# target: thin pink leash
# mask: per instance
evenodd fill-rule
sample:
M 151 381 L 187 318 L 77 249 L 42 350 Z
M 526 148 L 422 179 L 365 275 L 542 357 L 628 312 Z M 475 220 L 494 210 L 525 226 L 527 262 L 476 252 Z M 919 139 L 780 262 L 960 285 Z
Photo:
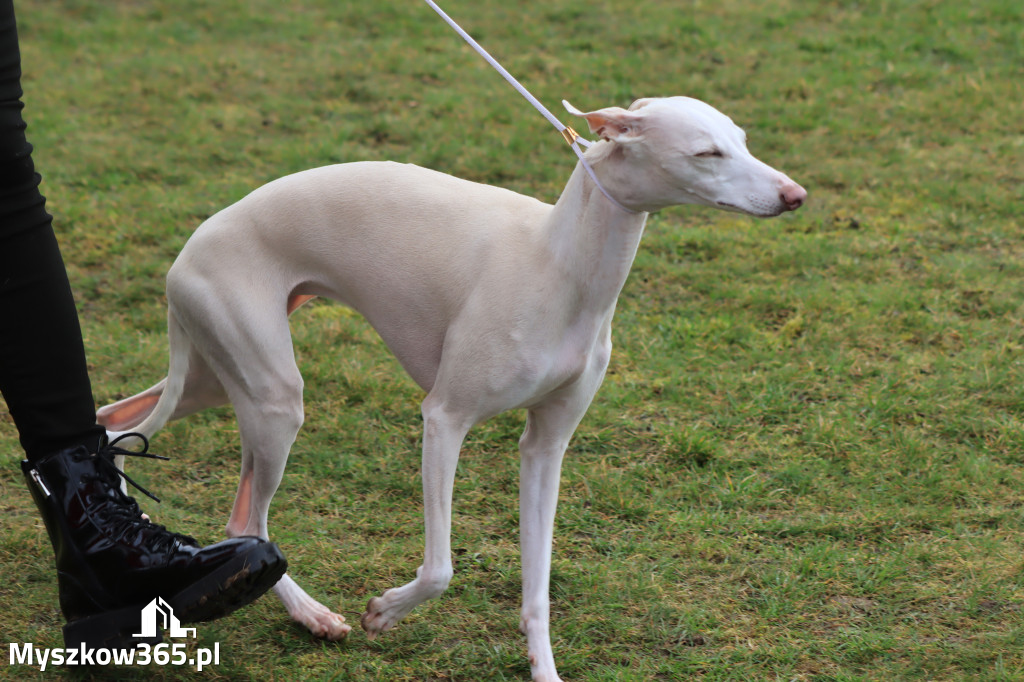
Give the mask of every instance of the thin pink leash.
M 625 207 L 608 193 L 598 179 L 589 162 L 585 159 L 583 151 L 579 145 L 589 147 L 592 143 L 581 137 L 575 130 L 563 124 L 540 102 L 523 86 L 474 39 L 432 0 L 423 0 L 454 30 L 554 126 L 559 131 L 578 157 L 583 167 L 602 194 L 614 205 L 627 213 L 636 214 L 640 212 Z

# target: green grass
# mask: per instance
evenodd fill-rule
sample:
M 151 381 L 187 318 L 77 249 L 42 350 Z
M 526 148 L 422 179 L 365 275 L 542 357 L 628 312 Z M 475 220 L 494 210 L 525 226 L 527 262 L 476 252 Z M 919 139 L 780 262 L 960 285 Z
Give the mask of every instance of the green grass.
M 654 215 L 618 308 L 612 368 L 565 461 L 553 570 L 553 636 L 560 672 L 569 680 L 1024 680 L 1024 376 L 1024 212 L 1024 10 L 1016 0 L 859 2 L 492 2 L 449 2 L 445 7 L 551 108 L 563 97 L 584 109 L 627 104 L 637 96 L 686 94 L 709 100 L 748 130 L 753 152 L 809 188 L 809 203 L 797 213 L 767 222 L 683 206 Z M 158 380 L 165 371 L 163 275 L 193 229 L 206 217 L 272 178 L 309 167 L 363 159 L 405 160 L 554 201 L 575 161 L 555 132 L 420 2 L 147 2 L 18 2 L 29 131 L 79 303 L 98 404 L 132 394 Z M 356 623 L 368 597 L 411 578 L 422 552 L 418 467 L 420 393 L 362 321 L 334 305 L 317 303 L 292 321 L 306 385 L 307 419 L 271 512 L 271 527 L 306 590 Z M 219 640 L 224 661 L 207 679 L 516 680 L 530 675 L 518 626 L 517 453 L 522 414 L 506 414 L 474 430 L 465 447 L 456 489 L 453 541 L 457 574 L 448 593 L 372 643 L 357 628 L 344 644 L 319 643 L 292 623 L 273 597 L 200 630 L 200 647 Z M 167 427 L 153 445 L 172 462 L 135 464 L 131 473 L 166 500 L 146 508 L 170 527 L 212 541 L 221 537 L 238 476 L 237 435 L 230 410 L 218 410 Z M 0 629 L 6 640 L 59 646 L 61 621 L 48 541 L 20 478 L 16 434 L 9 420 L 1 422 Z M 187 679 L 188 670 L 119 671 L 123 678 Z M 2 667 L 0 677 L 32 678 L 27 668 Z

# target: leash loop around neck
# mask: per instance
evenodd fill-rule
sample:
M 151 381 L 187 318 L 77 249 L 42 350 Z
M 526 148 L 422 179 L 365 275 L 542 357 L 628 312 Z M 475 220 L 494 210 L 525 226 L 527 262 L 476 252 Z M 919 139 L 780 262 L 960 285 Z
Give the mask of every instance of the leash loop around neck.
M 607 192 L 598 179 L 590 163 L 585 159 L 583 150 L 579 146 L 589 147 L 592 143 L 586 140 L 570 127 L 563 124 L 538 100 L 523 86 L 474 39 L 432 0 L 424 0 L 433 10 L 530 103 L 558 130 L 577 156 L 583 167 L 602 194 L 614 205 L 623 211 L 632 214 L 639 214 L 640 212 L 624 206 Z

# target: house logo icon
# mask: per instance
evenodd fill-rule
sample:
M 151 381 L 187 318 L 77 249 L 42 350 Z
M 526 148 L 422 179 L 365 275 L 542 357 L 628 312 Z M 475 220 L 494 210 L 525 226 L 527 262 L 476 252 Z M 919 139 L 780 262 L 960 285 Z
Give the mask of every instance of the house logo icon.
M 132 637 L 157 637 L 159 630 L 167 630 L 170 637 L 196 637 L 196 628 L 183 628 L 175 615 L 171 606 L 161 598 L 157 596 L 141 610 L 141 632 L 135 633 Z

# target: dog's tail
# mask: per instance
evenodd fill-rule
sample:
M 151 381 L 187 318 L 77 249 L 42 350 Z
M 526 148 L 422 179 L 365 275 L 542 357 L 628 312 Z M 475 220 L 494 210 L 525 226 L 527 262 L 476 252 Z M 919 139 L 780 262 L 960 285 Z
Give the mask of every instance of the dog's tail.
M 173 313 L 168 312 L 169 365 L 167 378 L 144 392 L 103 408 L 97 412 L 98 421 L 108 428 L 108 436 L 112 439 L 122 435 L 139 434 L 149 439 L 171 419 L 183 395 L 188 372 L 191 343 L 186 332 Z M 139 439 L 124 438 L 125 447 L 136 447 L 140 445 Z M 126 429 L 121 431 L 111 429 Z

